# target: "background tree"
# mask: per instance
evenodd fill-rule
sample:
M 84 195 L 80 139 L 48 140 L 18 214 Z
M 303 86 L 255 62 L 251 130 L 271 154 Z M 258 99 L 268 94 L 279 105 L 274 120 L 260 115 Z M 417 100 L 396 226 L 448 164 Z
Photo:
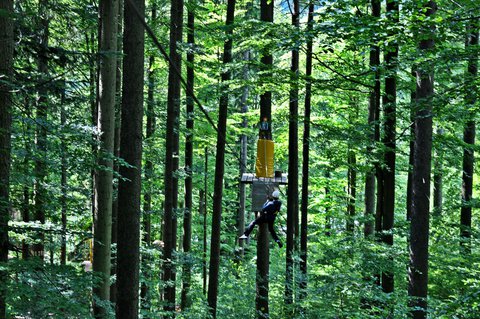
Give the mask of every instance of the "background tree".
M 369 95 L 368 110 L 369 139 L 374 143 L 379 140 L 376 133 L 378 124 L 378 116 L 380 105 L 380 73 L 379 69 L 380 61 L 380 49 L 376 42 L 378 41 L 376 36 L 372 36 L 372 45 L 370 46 L 369 61 L 369 65 L 373 72 L 373 87 Z M 369 169 L 367 169 L 365 180 L 365 219 L 366 217 L 364 232 L 365 237 L 369 237 L 374 234 L 374 225 L 373 225 L 375 213 L 375 166 L 372 162 Z M 381 2 L 378 0 L 371 0 L 371 6 L 372 10 L 371 14 L 375 22 L 380 17 L 381 11 Z M 368 155 L 373 149 L 372 144 L 368 144 L 366 149 Z M 374 161 L 370 158 L 370 162 Z
M 5 266 L 8 261 L 9 244 L 8 229 L 9 214 L 10 202 L 9 198 L 10 178 L 11 127 L 12 117 L 12 100 L 11 91 L 13 68 L 13 53 L 14 49 L 13 30 L 13 0 L 0 1 L 0 32 L 0 78 L 2 78 L 2 82 L 0 82 L 0 262 L 3 266 L 0 272 L 0 319 L 6 319 L 6 305 L 8 279 L 9 273 L 5 270 Z
M 294 269 L 294 264 L 293 255 L 295 247 L 296 221 L 298 221 L 298 122 L 298 96 L 292 91 L 290 92 L 289 115 L 289 141 L 288 146 L 289 150 L 288 167 L 289 184 L 287 194 L 287 228 L 286 251 L 286 273 L 285 296 L 285 303 L 288 305 L 293 303 Z M 298 61 L 299 57 L 298 49 L 293 49 L 292 54 L 291 66 L 290 70 L 293 74 L 291 80 L 294 87 L 296 86 L 295 80 L 298 69 Z M 294 1 L 292 20 L 292 25 L 298 25 L 298 20 L 299 5 L 298 1 Z
M 167 115 L 165 137 L 166 142 L 165 147 L 165 165 L 164 178 L 165 192 L 164 190 L 165 200 L 164 225 L 163 238 L 164 243 L 163 258 L 163 280 L 166 284 L 164 289 L 165 311 L 171 312 L 175 310 L 175 280 L 176 276 L 173 260 L 176 247 L 176 213 L 178 193 L 178 177 L 176 174 L 178 167 L 178 149 L 180 112 L 181 58 L 180 54 L 177 50 L 177 43 L 182 42 L 183 24 L 183 0 L 176 0 L 171 2 L 170 21 L 170 42 L 169 54 L 171 61 L 169 65 L 167 109 Z
M 117 261 L 117 289 L 121 292 L 117 297 L 116 318 L 138 318 L 139 313 L 138 309 L 139 299 L 140 219 L 142 151 L 143 116 L 144 60 L 144 29 L 133 8 L 134 5 L 142 16 L 145 12 L 145 4 L 144 0 L 125 2 L 124 13 L 124 27 L 123 48 L 124 52 L 122 104 L 122 124 L 120 141 L 120 157 L 128 164 L 121 166 L 120 171 L 122 178 L 119 183 L 118 232 Z
M 155 64 L 156 60 L 154 52 L 149 57 L 147 73 L 148 85 L 146 107 L 146 119 L 145 148 L 145 164 L 143 184 L 144 184 L 143 207 L 143 232 L 142 243 L 151 249 L 152 241 L 152 201 L 154 170 L 154 163 L 151 151 L 153 147 L 153 141 L 156 129 L 156 123 L 155 104 L 156 100 L 155 95 L 156 83 L 157 85 L 156 77 L 157 73 Z M 151 301 L 150 282 L 153 278 L 151 272 L 151 264 L 153 261 L 149 253 L 143 253 L 141 256 L 142 262 L 141 269 L 144 274 L 145 279 L 141 285 L 141 301 L 142 309 L 149 311 L 151 307 Z M 154 2 L 151 9 L 151 23 L 155 25 L 157 18 L 157 4 Z
M 429 61 L 417 66 L 416 74 L 417 80 L 416 99 L 415 136 L 412 192 L 413 190 L 410 238 L 410 257 L 408 294 L 410 298 L 411 313 L 414 319 L 427 318 L 428 265 L 429 225 L 430 178 L 431 168 L 432 133 L 432 115 L 433 87 L 434 83 L 433 76 L 433 62 Z M 419 50 L 424 55 L 431 53 L 435 43 L 433 38 L 434 26 L 431 22 L 423 25 L 421 30 L 423 37 L 419 42 Z M 430 1 L 425 4 L 425 17 L 431 17 L 437 12 L 436 2 Z
M 195 35 L 194 31 L 195 25 L 195 15 L 196 1 L 190 1 L 188 4 L 187 19 L 187 42 L 190 48 L 187 54 L 187 78 L 186 101 L 186 128 L 185 151 L 185 169 L 186 173 L 185 182 L 185 197 L 184 195 L 185 204 L 183 226 L 184 231 L 183 240 L 184 263 L 182 273 L 182 283 L 181 308 L 185 309 L 191 305 L 190 294 L 192 258 L 190 254 L 192 239 L 192 224 L 193 202 L 193 152 L 194 114 L 194 102 L 193 98 L 195 74 L 194 71 L 194 57 Z
M 311 93 L 312 85 L 309 77 L 312 75 L 312 68 L 313 40 L 309 37 L 306 44 L 306 64 L 305 69 L 306 81 L 305 96 L 304 125 L 303 136 L 302 179 L 301 202 L 301 229 L 300 252 L 300 269 L 301 273 L 300 288 L 300 299 L 304 299 L 308 280 L 307 273 L 307 264 L 308 224 L 309 183 L 310 128 L 311 110 Z M 308 7 L 308 22 L 306 31 L 308 33 L 312 31 L 314 20 L 314 4 L 310 3 Z
M 223 90 L 223 94 L 221 94 L 219 104 L 219 111 L 217 129 L 217 141 L 215 165 L 215 176 L 212 215 L 212 223 L 209 272 L 208 289 L 208 304 L 210 308 L 210 313 L 213 318 L 216 318 L 217 312 L 217 302 L 219 281 L 220 253 L 220 244 L 223 190 L 224 168 L 225 162 L 226 134 L 226 129 L 228 109 L 228 100 L 229 96 L 228 92 L 229 84 L 228 82 L 231 78 L 231 73 L 229 69 L 229 65 L 232 61 L 232 48 L 233 44 L 231 36 L 233 32 L 232 25 L 234 21 L 236 0 L 228 0 L 227 5 L 227 14 L 225 24 L 227 37 L 224 43 L 223 64 L 226 68 L 221 75 Z
M 94 290 L 94 295 L 101 301 L 108 301 L 110 293 L 111 243 L 112 211 L 113 181 L 113 162 L 112 157 L 114 149 L 115 107 L 116 71 L 117 60 L 116 56 L 117 38 L 118 0 L 105 0 L 100 2 L 99 14 L 100 18 L 99 51 L 103 53 L 100 55 L 99 74 L 98 119 L 98 125 L 100 149 L 98 155 L 98 166 L 95 181 L 95 213 L 93 259 L 93 270 L 102 276 L 101 282 Z M 94 313 L 96 317 L 105 318 L 107 311 L 102 303 L 94 302 Z
M 393 233 L 395 202 L 395 182 L 396 160 L 396 112 L 397 90 L 397 72 L 398 46 L 397 34 L 393 31 L 386 31 L 390 38 L 389 45 L 386 47 L 385 60 L 386 73 L 385 78 L 385 93 L 383 97 L 384 115 L 384 134 L 383 143 L 385 147 L 385 152 L 384 157 L 385 167 L 382 174 L 383 178 L 383 201 L 382 240 L 386 245 L 393 246 Z M 399 9 L 397 0 L 386 0 L 386 13 L 392 25 L 399 24 Z M 394 281 L 392 269 L 389 269 L 382 273 L 382 287 L 384 291 L 388 293 L 394 291 Z
M 472 232 L 472 201 L 473 187 L 474 165 L 474 150 L 472 147 L 475 143 L 476 126 L 475 115 L 475 107 L 477 100 L 478 89 L 474 83 L 478 75 L 478 54 L 468 58 L 467 70 L 465 78 L 465 85 L 466 89 L 465 104 L 468 109 L 466 122 L 464 127 L 463 138 L 465 145 L 463 149 L 462 180 L 462 197 L 461 220 L 461 236 L 464 241 L 463 243 L 467 251 L 471 251 L 471 245 L 470 240 Z M 466 50 L 479 45 L 479 23 L 478 18 L 472 18 L 473 20 L 467 25 L 467 31 Z
M 47 130 L 48 122 L 47 118 L 48 102 L 47 98 L 48 92 L 49 75 L 48 62 L 49 28 L 49 4 L 48 0 L 41 0 L 38 4 L 38 27 L 39 31 L 38 62 L 38 72 L 41 78 L 41 82 L 38 88 L 38 97 L 36 101 L 36 149 L 35 172 L 35 181 L 34 188 L 35 204 L 34 219 L 44 225 L 45 221 L 46 205 L 47 196 L 45 186 L 47 182 Z M 33 248 L 33 255 L 43 261 L 44 257 L 44 234 L 39 231 L 38 239 Z

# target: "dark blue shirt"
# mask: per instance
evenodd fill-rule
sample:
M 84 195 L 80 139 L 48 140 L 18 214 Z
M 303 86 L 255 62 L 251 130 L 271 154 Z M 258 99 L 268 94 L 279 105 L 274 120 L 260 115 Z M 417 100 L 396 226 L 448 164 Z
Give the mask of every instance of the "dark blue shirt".
M 268 214 L 275 214 L 279 212 L 281 207 L 281 201 L 274 199 L 275 200 L 268 201 L 264 206 L 262 210 L 262 212 L 264 212 Z

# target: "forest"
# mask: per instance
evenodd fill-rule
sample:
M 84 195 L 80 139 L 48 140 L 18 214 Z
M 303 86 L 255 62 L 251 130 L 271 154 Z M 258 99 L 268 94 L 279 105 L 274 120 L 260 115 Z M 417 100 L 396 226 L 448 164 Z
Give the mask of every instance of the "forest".
M 480 319 L 480 219 L 473 213 L 479 209 L 479 145 L 474 139 L 480 111 L 479 53 L 480 5 L 476 0 L 7 0 L 0 0 L 0 318 L 110 318 L 127 319 L 150 318 L 310 318 L 333 319 L 403 318 Z

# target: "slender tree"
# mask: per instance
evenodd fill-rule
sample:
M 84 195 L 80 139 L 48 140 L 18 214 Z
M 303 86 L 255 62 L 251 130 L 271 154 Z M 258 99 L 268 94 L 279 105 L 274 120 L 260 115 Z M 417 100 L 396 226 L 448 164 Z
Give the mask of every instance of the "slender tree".
M 416 74 L 417 82 L 416 94 L 417 108 L 415 122 L 415 136 L 412 190 L 413 194 L 410 236 L 410 264 L 408 272 L 409 277 L 408 294 L 410 298 L 411 314 L 414 319 L 427 319 L 428 264 L 429 219 L 431 159 L 432 141 L 432 116 L 433 84 L 433 62 L 425 62 L 417 66 Z M 425 19 L 421 31 L 422 38 L 419 42 L 419 51 L 424 55 L 428 54 L 433 50 L 435 41 L 433 37 L 434 27 L 432 19 Z M 430 18 L 435 14 L 437 9 L 435 1 L 428 1 L 425 5 L 425 17 Z
M 414 107 L 416 99 L 416 89 L 412 89 L 410 96 L 410 102 L 411 106 L 410 115 L 410 129 L 409 136 L 410 140 L 409 145 L 409 166 L 407 180 L 407 185 L 406 208 L 406 216 L 407 222 L 411 220 L 412 203 L 413 191 L 412 187 L 413 185 L 413 171 L 414 155 L 415 133 L 415 109 Z M 412 68 L 411 74 L 412 80 L 416 81 L 416 77 L 415 68 Z
M 232 62 L 232 50 L 233 42 L 231 36 L 233 33 L 232 25 L 234 21 L 235 8 L 236 0 L 227 0 L 227 6 L 226 29 L 226 39 L 224 43 L 224 49 L 223 60 L 224 70 L 221 75 L 222 85 L 223 85 L 222 92 L 219 103 L 219 112 L 217 128 L 218 128 L 217 136 L 214 189 L 213 200 L 212 223 L 210 258 L 209 270 L 208 293 L 208 303 L 212 318 L 216 318 L 217 300 L 218 295 L 220 256 L 220 239 L 222 206 L 225 153 L 226 141 L 226 127 L 228 108 L 228 90 L 229 86 L 228 82 L 231 78 L 231 72 L 228 64 Z
M 113 195 L 112 180 L 113 163 L 112 158 L 114 145 L 115 107 L 116 70 L 117 60 L 116 54 L 117 44 L 117 32 L 118 0 L 101 0 L 100 5 L 100 20 L 101 24 L 99 38 L 100 63 L 99 68 L 98 125 L 100 149 L 98 155 L 98 167 L 95 178 L 95 211 L 93 257 L 93 270 L 101 275 L 101 281 L 98 286 L 94 287 L 94 315 L 98 318 L 104 318 L 108 315 L 102 301 L 108 301 L 110 296 L 111 240 L 112 214 L 112 199 Z
M 356 152 L 352 149 L 352 145 L 350 145 L 347 155 L 347 162 L 348 166 L 347 177 L 347 216 L 346 229 L 352 236 L 354 233 L 354 223 L 356 211 L 356 182 L 357 178 L 356 157 Z
M 187 87 L 186 110 L 187 114 L 186 125 L 185 156 L 185 170 L 187 174 L 185 181 L 185 193 L 184 198 L 185 204 L 183 226 L 184 233 L 183 236 L 183 250 L 185 257 L 182 273 L 181 309 L 187 309 L 191 304 L 191 300 L 189 295 L 191 282 L 191 269 L 192 265 L 190 253 L 191 248 L 192 232 L 193 184 L 192 176 L 193 160 L 193 140 L 194 118 L 194 101 L 192 95 L 194 91 L 194 54 L 195 36 L 194 32 L 195 16 L 195 11 L 196 1 L 190 1 L 187 14 L 187 39 L 190 49 L 187 53 Z
M 144 174 L 143 187 L 144 191 L 143 200 L 143 233 L 142 244 L 147 247 L 151 247 L 151 227 L 152 205 L 152 184 L 154 173 L 154 164 L 152 159 L 152 155 L 146 156 Z M 146 130 L 145 141 L 148 148 L 153 151 L 153 138 L 156 130 L 155 99 L 156 74 L 155 63 L 155 55 L 152 53 L 149 57 L 147 77 L 148 87 L 147 91 Z M 141 288 L 141 298 L 142 310 L 150 311 L 151 304 L 150 295 L 151 268 L 152 259 L 148 253 L 141 256 L 142 262 L 141 268 L 145 279 L 142 283 Z M 152 5 L 151 16 L 151 23 L 155 24 L 157 17 L 157 5 L 155 1 Z
M 256 289 L 256 297 L 255 299 L 257 314 L 259 318 L 269 317 L 269 242 L 268 225 L 265 223 L 258 225 L 257 250 Z M 260 115 L 259 122 L 266 118 L 271 121 L 271 117 L 272 93 L 270 89 L 261 94 L 260 99 Z M 260 3 L 260 20 L 266 23 L 273 23 L 274 6 L 273 1 L 262 0 Z M 270 48 L 264 48 L 261 58 L 261 66 L 266 71 L 266 75 L 271 75 L 271 69 L 273 62 L 273 57 Z M 271 137 L 271 124 L 269 127 L 269 134 Z
M 294 262 L 293 255 L 295 247 L 295 235 L 297 234 L 298 210 L 298 91 L 297 82 L 298 76 L 299 54 L 298 48 L 294 48 L 292 51 L 291 66 L 290 70 L 291 74 L 291 83 L 289 107 L 289 140 L 288 147 L 289 157 L 288 168 L 289 184 L 287 194 L 288 199 L 287 204 L 287 229 L 286 252 L 286 273 L 285 296 L 285 305 L 293 304 L 294 282 Z M 292 25 L 298 28 L 299 18 L 299 0 L 293 0 Z
M 67 201 L 67 153 L 66 143 L 65 139 L 62 139 L 60 147 L 61 147 L 60 162 L 61 160 L 61 196 L 60 200 L 61 210 L 62 236 L 61 234 L 61 254 L 60 259 L 61 265 L 66 265 L 67 253 L 67 246 L 66 244 L 67 240 L 66 236 L 67 228 L 67 212 L 68 208 Z M 65 80 L 62 81 L 60 108 L 61 107 L 60 114 L 61 126 L 64 130 L 66 123 L 65 98 Z
M 205 147 L 204 152 L 205 157 L 204 166 L 204 184 L 203 191 L 204 192 L 200 191 L 201 205 L 203 216 L 202 227 L 203 225 L 203 247 L 202 264 L 203 293 L 205 296 L 207 293 L 207 218 L 208 206 L 207 202 L 208 194 L 208 149 L 209 148 Z
M 474 165 L 474 149 L 476 128 L 475 119 L 475 112 L 473 107 L 478 99 L 478 89 L 474 83 L 478 75 L 478 54 L 471 56 L 468 61 L 466 76 L 466 89 L 465 103 L 469 110 L 467 119 L 464 127 L 463 138 L 464 142 L 462 172 L 462 196 L 461 219 L 461 232 L 462 242 L 468 253 L 471 249 L 470 245 L 472 220 L 472 199 L 473 187 Z M 467 25 L 467 37 L 466 46 L 467 50 L 478 46 L 479 42 L 479 19 L 477 18 Z
M 119 292 L 117 297 L 116 318 L 123 318 L 127 319 L 138 318 L 139 291 L 140 225 L 142 139 L 144 64 L 144 29 L 140 19 L 136 16 L 134 6 L 142 16 L 145 12 L 145 0 L 135 0 L 125 2 L 124 13 L 124 26 L 123 47 L 124 55 L 123 64 L 122 117 L 122 124 L 120 142 L 120 156 L 128 165 L 122 165 L 119 172 L 122 177 L 119 183 L 118 192 L 118 235 L 117 258 L 117 288 Z
M 244 233 L 245 229 L 246 186 L 246 183 L 239 183 L 239 202 L 237 216 L 237 237 L 240 237 Z M 248 140 L 247 134 L 242 133 L 240 136 L 240 161 L 239 166 L 240 176 L 247 172 L 247 162 Z M 247 113 L 249 108 L 248 105 L 248 100 L 250 89 L 249 85 L 245 85 L 243 88 L 242 95 L 240 101 L 240 113 Z M 243 58 L 246 63 L 243 68 L 243 79 L 248 82 L 249 76 L 249 63 L 252 58 L 252 53 L 250 49 L 248 49 L 243 52 Z M 246 17 L 250 18 L 252 16 L 253 6 L 253 2 L 248 2 L 246 5 Z M 242 128 L 248 128 L 248 121 L 246 115 L 242 120 Z M 241 254 L 243 254 L 244 240 L 238 240 L 238 244 L 241 248 Z
M 166 144 L 165 151 L 165 171 L 164 175 L 165 183 L 165 201 L 164 224 L 163 239 L 164 243 L 163 260 L 163 280 L 166 284 L 163 297 L 165 301 L 164 310 L 172 313 L 175 309 L 175 280 L 176 276 L 173 260 L 176 243 L 176 214 L 178 191 L 178 178 L 175 173 L 178 168 L 179 115 L 180 113 L 180 99 L 181 81 L 179 72 L 181 69 L 181 57 L 177 49 L 177 43 L 182 42 L 183 22 L 183 0 L 172 0 L 171 5 L 170 18 L 170 44 L 169 53 L 171 61 L 169 68 L 167 104 L 167 116 L 165 136 Z
M 44 224 L 45 222 L 45 215 L 47 196 L 45 187 L 47 176 L 47 113 L 48 109 L 47 88 L 47 79 L 49 71 L 48 66 L 49 25 L 49 5 L 48 0 L 40 0 L 38 8 L 38 30 L 39 34 L 38 59 L 38 71 L 40 75 L 40 82 L 38 88 L 38 97 L 36 103 L 36 156 L 34 172 L 35 177 L 34 190 L 35 203 L 34 212 L 34 220 Z M 43 261 L 44 255 L 44 234 L 40 233 L 37 242 L 32 246 L 33 255 Z
M 308 36 L 306 52 L 306 69 L 305 74 L 307 78 L 305 93 L 304 128 L 303 137 L 303 149 L 302 172 L 301 206 L 301 229 L 300 252 L 300 269 L 301 273 L 300 290 L 300 299 L 305 299 L 306 295 L 307 281 L 307 239 L 308 229 L 309 177 L 310 134 L 311 102 L 311 96 L 312 84 L 310 78 L 312 74 L 312 65 L 313 43 L 312 36 L 308 34 L 312 31 L 314 19 L 314 6 L 313 2 L 310 2 L 308 8 L 308 13 L 307 36 Z
M 13 53 L 14 49 L 13 28 L 13 0 L 2 0 L 0 3 L 0 29 L 0 77 L 3 81 L 0 81 L 0 264 L 8 263 L 8 245 L 9 241 L 8 234 L 9 209 L 10 203 L 9 199 L 10 179 L 11 139 L 12 107 L 12 98 L 10 84 L 12 80 L 13 68 Z M 0 319 L 6 319 L 6 306 L 8 279 L 8 273 L 3 266 L 0 270 Z
M 436 142 L 437 146 L 435 152 L 433 175 L 433 211 L 437 216 L 441 214 L 442 210 L 443 202 L 443 152 L 441 144 Z M 434 139 L 440 139 L 444 133 L 443 129 L 439 126 L 436 131 L 436 135 Z
M 383 97 L 384 115 L 384 134 L 383 143 L 385 147 L 384 159 L 385 167 L 383 170 L 383 202 L 382 241 L 389 246 L 393 246 L 393 232 L 395 201 L 395 178 L 396 146 L 396 124 L 397 74 L 398 43 L 396 38 L 397 34 L 392 31 L 387 31 L 388 35 L 391 39 L 385 53 L 385 63 L 386 67 L 385 84 L 385 93 Z M 398 0 L 386 0 L 386 8 L 388 18 L 392 25 L 398 25 L 399 19 Z M 394 287 L 394 280 L 392 266 L 391 264 L 389 269 L 382 273 L 382 287 L 384 291 L 388 293 L 393 291 Z M 387 30 L 394 30 L 392 27 Z
M 115 159 L 114 166 L 114 173 L 117 177 L 117 183 L 114 183 L 114 190 L 112 206 L 112 247 L 117 245 L 118 240 L 117 236 L 118 198 L 118 177 L 120 169 L 120 163 L 118 159 L 120 156 L 120 141 L 121 119 L 121 114 L 122 102 L 121 98 L 122 94 L 122 56 L 121 56 L 123 44 L 122 33 L 123 35 L 123 1 L 119 1 L 118 10 L 118 18 L 117 22 L 118 24 L 117 49 L 118 55 L 116 71 L 116 89 L 115 118 L 114 141 L 114 155 Z M 115 280 L 110 287 L 110 300 L 112 303 L 116 303 L 117 297 L 117 283 Z M 112 249 L 112 259 L 111 276 L 116 276 L 117 262 L 116 249 Z
M 369 61 L 370 68 L 373 74 L 373 88 L 369 95 L 368 117 L 369 131 L 369 139 L 371 142 L 367 147 L 367 154 L 371 153 L 373 149 L 372 144 L 374 145 L 376 141 L 375 129 L 377 117 L 376 117 L 380 102 L 380 73 L 379 69 L 380 61 L 380 47 L 376 44 L 377 40 L 374 35 L 371 42 L 374 43 L 370 46 Z M 364 234 L 367 238 L 374 234 L 374 227 L 373 223 L 375 212 L 375 165 L 372 165 L 366 173 L 365 182 L 365 210 L 364 214 L 366 219 L 365 223 Z M 374 20 L 380 19 L 381 8 L 381 4 L 380 0 L 371 0 L 372 13 L 371 14 Z

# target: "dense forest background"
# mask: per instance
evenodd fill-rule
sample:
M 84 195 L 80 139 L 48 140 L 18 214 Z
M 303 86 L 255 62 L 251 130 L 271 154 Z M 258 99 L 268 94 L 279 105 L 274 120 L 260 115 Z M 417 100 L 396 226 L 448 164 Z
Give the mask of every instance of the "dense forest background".
M 477 0 L 346 0 L 328 1 L 170 0 L 0 0 L 0 318 L 462 318 L 480 317 L 480 264 L 478 203 L 478 143 L 474 142 L 480 107 L 478 74 L 480 6 Z M 249 241 L 237 240 L 255 214 L 251 210 L 251 187 L 239 181 L 243 173 L 254 173 L 259 123 L 262 117 L 268 117 L 275 146 L 275 169 L 288 175 L 288 186 L 280 186 L 282 208 L 275 225 L 284 245 L 281 249 L 270 239 L 265 225 L 256 228 Z

